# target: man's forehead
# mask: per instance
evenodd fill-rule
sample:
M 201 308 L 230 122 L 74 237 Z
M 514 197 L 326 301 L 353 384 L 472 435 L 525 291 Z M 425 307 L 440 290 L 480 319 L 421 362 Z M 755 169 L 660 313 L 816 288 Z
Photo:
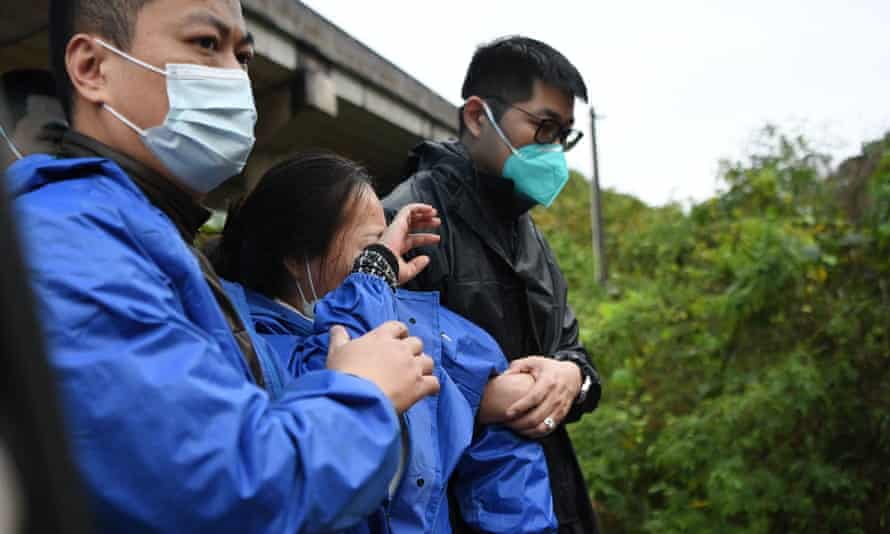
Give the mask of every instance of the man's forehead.
M 203 24 L 226 28 L 233 32 L 242 36 L 247 32 L 240 1 L 236 0 L 156 0 L 147 5 L 143 13 L 150 14 L 155 18 L 157 23 L 182 25 Z
M 236 0 L 198 0 L 193 2 L 195 5 L 181 11 L 192 17 L 203 17 L 208 19 L 212 19 L 217 23 L 222 23 L 230 27 L 232 31 L 242 34 L 246 34 L 246 26 L 240 2 Z
M 180 5 L 182 10 L 195 9 L 205 9 L 224 17 L 228 20 L 233 21 L 243 22 L 242 6 L 240 0 L 177 0 L 176 3 Z
M 549 117 L 562 122 L 574 122 L 574 98 L 572 94 L 565 90 L 536 80 L 533 89 L 533 95 L 530 104 L 535 108 L 533 112 L 540 115 Z

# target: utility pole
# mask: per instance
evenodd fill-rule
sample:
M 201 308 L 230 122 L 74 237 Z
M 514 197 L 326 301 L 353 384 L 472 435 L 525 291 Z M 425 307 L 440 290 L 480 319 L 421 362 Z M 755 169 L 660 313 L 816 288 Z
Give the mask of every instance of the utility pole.
M 591 105 L 590 112 L 591 136 L 593 171 L 591 182 L 591 210 L 592 244 L 596 270 L 596 281 L 601 285 L 605 285 L 608 278 L 607 258 L 605 252 L 604 229 L 603 231 L 601 204 L 601 193 L 599 180 L 598 157 L 596 130 L 596 124 L 599 117 Z

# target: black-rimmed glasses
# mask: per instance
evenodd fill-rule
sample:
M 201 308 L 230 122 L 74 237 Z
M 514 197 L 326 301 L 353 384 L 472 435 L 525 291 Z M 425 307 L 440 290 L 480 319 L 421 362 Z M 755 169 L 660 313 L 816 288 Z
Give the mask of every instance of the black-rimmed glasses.
M 558 121 L 552 118 L 546 117 L 541 117 L 522 108 L 507 102 L 502 98 L 498 97 L 486 97 L 487 100 L 494 100 L 507 106 L 523 113 L 533 120 L 537 127 L 534 138 L 536 143 L 545 145 L 552 144 L 561 144 L 566 152 L 570 150 L 582 139 L 584 134 L 582 131 L 569 127 L 565 127 Z

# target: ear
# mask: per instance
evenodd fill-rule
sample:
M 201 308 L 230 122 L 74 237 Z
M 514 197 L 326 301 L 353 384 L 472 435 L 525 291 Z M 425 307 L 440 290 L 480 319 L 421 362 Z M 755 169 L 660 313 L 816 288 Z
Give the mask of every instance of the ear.
M 96 43 L 93 37 L 85 34 L 77 34 L 70 40 L 66 49 L 65 62 L 68 75 L 73 87 L 75 100 L 78 97 L 96 105 L 107 102 L 109 97 L 106 72 L 107 67 L 108 51 Z
M 482 99 L 477 96 L 471 96 L 466 101 L 462 109 L 462 117 L 467 130 L 474 137 L 480 137 L 485 122 L 489 122 L 484 110 L 484 104 Z

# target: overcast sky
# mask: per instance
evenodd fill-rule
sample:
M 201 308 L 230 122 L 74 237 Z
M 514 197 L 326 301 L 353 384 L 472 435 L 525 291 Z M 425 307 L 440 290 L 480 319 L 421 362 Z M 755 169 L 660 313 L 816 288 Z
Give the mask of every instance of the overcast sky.
M 455 104 L 460 104 L 460 85 L 475 46 L 504 34 L 524 34 L 547 42 L 564 53 L 583 73 L 598 114 L 605 116 L 598 124 L 601 183 L 658 205 L 671 200 L 702 199 L 714 194 L 719 159 L 743 155 L 754 134 L 768 122 L 805 134 L 839 158 L 857 153 L 862 143 L 890 130 L 890 0 L 611 0 L 489 1 L 307 0 L 309 6 Z M 591 169 L 590 144 L 583 143 L 570 152 L 569 163 L 589 176 Z M 587 109 L 579 105 L 575 113 L 583 130 L 588 128 Z

